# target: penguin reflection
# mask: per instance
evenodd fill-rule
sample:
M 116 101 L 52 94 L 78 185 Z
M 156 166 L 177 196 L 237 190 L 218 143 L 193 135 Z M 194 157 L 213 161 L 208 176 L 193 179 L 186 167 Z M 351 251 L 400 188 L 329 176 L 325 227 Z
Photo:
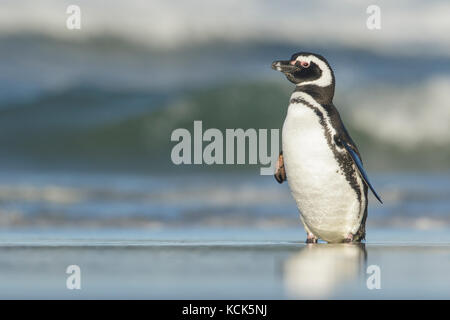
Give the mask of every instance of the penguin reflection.
M 358 279 L 364 279 L 365 271 L 365 265 L 367 258 L 367 254 L 364 243 L 358 244 L 309 244 L 291 257 L 284 263 L 283 270 L 283 276 L 284 284 L 288 297 L 293 298 L 325 298 L 331 295 L 338 287 L 354 282 L 358 283 Z

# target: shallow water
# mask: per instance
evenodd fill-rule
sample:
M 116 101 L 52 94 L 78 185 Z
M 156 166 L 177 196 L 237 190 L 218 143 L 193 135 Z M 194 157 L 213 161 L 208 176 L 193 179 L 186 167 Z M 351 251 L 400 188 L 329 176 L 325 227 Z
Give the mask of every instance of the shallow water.
M 370 200 L 366 247 L 350 245 L 305 245 L 297 210 L 286 185 L 277 185 L 271 177 L 259 176 L 250 172 L 239 174 L 202 174 L 178 176 L 168 176 L 85 173 L 23 172 L 0 173 L 0 298 L 269 298 L 284 299 L 307 298 L 450 298 L 448 271 L 450 267 L 450 180 L 448 174 L 372 174 L 372 181 L 383 198 L 384 206 Z M 78 265 L 81 269 L 82 290 L 67 290 L 65 269 L 70 265 Z M 366 285 L 367 268 L 372 265 L 380 266 L 381 290 L 369 290 Z
M 9 298 L 229 298 L 273 298 L 277 299 L 316 298 L 354 298 L 358 299 L 407 298 L 449 298 L 450 236 L 449 229 L 436 232 L 399 229 L 370 230 L 366 246 L 341 244 L 337 245 L 320 244 L 307 246 L 303 242 L 303 232 L 297 228 L 265 229 L 209 229 L 205 228 L 187 229 L 152 230 L 83 230 L 29 230 L 1 231 L 0 236 L 0 298 Z M 81 290 L 67 290 L 65 269 L 70 265 L 78 265 L 81 269 Z M 379 265 L 381 289 L 369 290 L 366 285 L 369 276 L 366 272 L 370 265 Z

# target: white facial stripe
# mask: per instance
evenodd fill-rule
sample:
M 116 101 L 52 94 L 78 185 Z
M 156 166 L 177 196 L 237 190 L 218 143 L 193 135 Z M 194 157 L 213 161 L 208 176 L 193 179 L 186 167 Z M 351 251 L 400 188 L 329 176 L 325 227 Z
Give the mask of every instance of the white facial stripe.
M 321 87 L 325 87 L 331 84 L 332 82 L 332 74 L 330 69 L 327 64 L 318 58 L 314 56 L 310 55 L 306 56 L 299 56 L 295 59 L 298 61 L 305 61 L 309 63 L 313 62 L 318 65 L 321 70 L 322 70 L 322 74 L 320 78 L 310 81 L 300 83 L 299 86 L 304 85 L 308 85 L 313 84 Z

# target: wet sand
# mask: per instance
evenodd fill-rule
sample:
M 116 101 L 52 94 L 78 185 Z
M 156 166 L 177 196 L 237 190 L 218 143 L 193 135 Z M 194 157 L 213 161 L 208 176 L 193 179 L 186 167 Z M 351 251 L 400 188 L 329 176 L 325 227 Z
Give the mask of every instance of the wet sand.
M 302 243 L 302 232 L 296 229 L 264 230 L 239 229 L 231 230 L 180 230 L 154 231 L 137 230 L 117 231 L 81 231 L 68 230 L 32 232 L 25 230 L 4 231 L 0 233 L 0 298 L 56 298 L 69 299 L 92 298 L 150 298 L 154 299 L 187 298 L 219 299 L 246 298 L 302 299 L 316 298 L 359 299 L 430 298 L 437 299 L 450 298 L 450 239 L 448 230 L 432 231 L 402 230 L 371 230 L 366 245 L 330 245 L 326 244 L 308 245 Z M 78 265 L 81 269 L 81 290 L 70 290 L 66 288 L 66 268 L 70 265 Z M 373 271 L 374 266 L 378 266 L 380 271 L 380 290 L 367 288 L 368 268 Z

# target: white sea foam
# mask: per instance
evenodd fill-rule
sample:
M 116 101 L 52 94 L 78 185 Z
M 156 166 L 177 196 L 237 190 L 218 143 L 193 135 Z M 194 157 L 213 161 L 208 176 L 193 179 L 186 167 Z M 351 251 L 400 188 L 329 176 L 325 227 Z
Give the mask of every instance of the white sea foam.
M 184 225 L 189 226 L 271 226 L 293 226 L 301 229 L 297 208 L 289 193 L 286 185 L 278 185 L 273 178 L 250 174 L 230 174 L 179 176 L 164 175 L 164 177 L 146 176 L 70 175 L 62 177 L 58 175 L 35 176 L 24 173 L 11 181 L 12 174 L 0 174 L 0 223 L 2 227 L 43 225 L 54 226 L 61 224 L 76 226 L 84 225 L 118 227 L 128 226 L 151 227 Z M 449 175 L 442 174 L 430 175 L 370 175 L 385 203 L 382 207 L 371 200 L 369 226 L 383 225 L 424 229 L 450 226 L 449 211 Z
M 234 41 L 267 40 L 295 43 L 329 44 L 370 48 L 375 50 L 388 51 L 419 52 L 423 51 L 450 54 L 450 38 L 446 31 L 450 30 L 450 1 L 378 1 L 381 11 L 381 30 L 371 31 L 366 28 L 366 9 L 373 1 L 339 1 L 323 0 L 311 2 L 300 2 L 291 0 L 277 1 L 238 0 L 218 1 L 196 0 L 187 1 L 179 0 L 168 1 L 160 0 L 144 1 L 140 0 L 118 1 L 82 0 L 76 1 L 82 11 L 82 31 L 70 31 L 66 29 L 66 7 L 74 1 L 44 0 L 37 2 L 30 0 L 2 0 L 0 14 L 0 34 L 9 34 L 19 32 L 31 32 L 48 34 L 59 37 L 88 37 L 106 33 L 144 44 L 160 47 L 175 47 L 179 45 L 218 39 Z
M 348 101 L 356 102 L 349 113 L 352 118 L 351 124 L 363 132 L 384 142 L 404 148 L 415 148 L 422 144 L 432 147 L 442 147 L 447 148 L 450 143 L 450 78 L 444 77 L 434 77 L 423 83 L 403 88 L 395 87 L 371 88 L 367 90 L 358 90 Z

